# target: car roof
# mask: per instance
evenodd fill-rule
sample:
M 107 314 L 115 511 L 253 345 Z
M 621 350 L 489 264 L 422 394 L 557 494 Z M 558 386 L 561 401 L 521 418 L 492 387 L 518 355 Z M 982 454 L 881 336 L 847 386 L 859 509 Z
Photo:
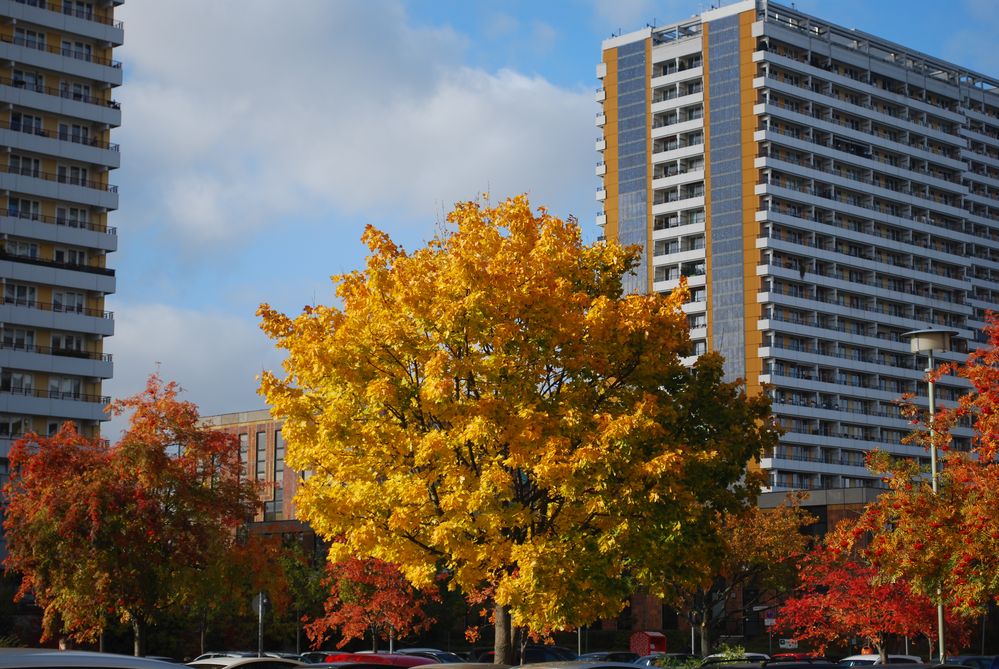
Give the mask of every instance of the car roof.
M 522 665 L 534 669 L 600 669 L 605 667 L 609 669 L 624 668 L 635 669 L 636 664 L 632 663 L 608 661 L 562 660 L 554 660 L 544 662 L 530 663 Z
M 155 659 L 89 651 L 76 651 L 30 648 L 0 648 L 0 668 L 56 668 L 67 667 L 117 669 L 176 669 L 176 664 Z
M 292 659 L 272 657 L 253 657 L 227 656 L 208 658 L 192 662 L 186 665 L 198 669 L 208 669 L 238 667 L 255 667 L 259 669 L 277 669 L 281 668 L 303 666 L 302 662 Z
M 327 655 L 331 662 L 355 662 L 371 664 L 378 664 L 384 666 L 411 667 L 430 664 L 434 661 L 421 656 L 393 653 L 382 653 L 362 652 L 356 653 L 332 651 Z

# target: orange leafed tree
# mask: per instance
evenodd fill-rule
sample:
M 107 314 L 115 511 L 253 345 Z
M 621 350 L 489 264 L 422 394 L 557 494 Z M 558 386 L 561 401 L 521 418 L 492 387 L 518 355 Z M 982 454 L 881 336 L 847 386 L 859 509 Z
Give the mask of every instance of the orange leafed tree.
M 773 605 L 777 595 L 788 591 L 796 585 L 798 560 L 807 550 L 810 539 L 802 530 L 815 522 L 816 518 L 800 507 L 798 498 L 791 498 L 774 509 L 765 509 L 755 506 L 729 514 L 720 514 L 715 521 L 720 538 L 719 549 L 690 556 L 691 560 L 702 560 L 702 580 L 692 582 L 681 579 L 667 579 L 669 601 L 697 615 L 694 621 L 700 627 L 702 655 L 711 653 L 714 637 L 732 617 L 743 617 L 745 611 L 753 607 Z M 741 594 L 741 609 L 731 611 L 726 605 L 737 592 Z
M 307 624 L 305 629 L 314 647 L 319 648 L 330 633 L 336 631 L 341 637 L 336 647 L 341 648 L 352 639 L 371 634 L 373 651 L 378 651 L 378 640 L 400 639 L 427 629 L 435 621 L 423 608 L 428 602 L 440 600 L 436 588 L 432 586 L 418 590 L 410 584 L 396 566 L 376 559 L 352 559 L 328 564 L 325 582 L 329 593 L 324 605 L 324 614 Z
M 408 253 L 372 227 L 362 236 L 370 251 L 365 269 L 334 278 L 340 306 L 310 306 L 293 318 L 261 305 L 262 329 L 287 353 L 284 378 L 265 373 L 260 390 L 283 423 L 289 465 L 314 472 L 296 496 L 297 510 L 320 533 L 333 540 L 332 560 L 372 556 L 395 564 L 416 587 L 428 586 L 442 569 L 464 593 L 492 591 L 496 605 L 497 661 L 509 660 L 512 624 L 541 632 L 575 626 L 616 614 L 639 582 L 661 593 L 665 574 L 695 574 L 689 554 L 717 544 L 712 521 L 716 512 L 745 504 L 754 482 L 742 479 L 746 463 L 776 440 L 765 397 L 747 398 L 740 384 L 723 382 L 721 357 L 707 353 L 690 369 L 681 360 L 692 352 L 682 305 L 688 295 L 684 286 L 669 295 L 623 295 L 621 278 L 639 263 L 639 251 L 609 243 L 583 245 L 576 222 L 559 219 L 517 197 L 494 206 L 460 203 L 448 217 L 449 225 L 424 247 Z
M 177 399 L 178 387 L 151 376 L 144 392 L 111 405 L 115 413 L 131 412 L 129 428 L 116 445 L 80 436 L 70 422 L 56 435 L 46 438 L 31 434 L 14 444 L 10 453 L 10 480 L 4 490 L 8 505 L 4 526 L 9 552 L 4 566 L 23 575 L 19 598 L 31 593 L 44 611 L 44 632 L 47 636 L 67 634 L 79 640 L 92 640 L 101 634 L 109 620 L 118 619 L 133 626 L 136 654 L 143 653 L 143 630 L 169 608 L 186 600 L 218 559 L 225 559 L 234 542 L 235 528 L 253 514 L 257 502 L 254 487 L 240 479 L 239 448 L 231 436 L 200 427 L 195 405 Z

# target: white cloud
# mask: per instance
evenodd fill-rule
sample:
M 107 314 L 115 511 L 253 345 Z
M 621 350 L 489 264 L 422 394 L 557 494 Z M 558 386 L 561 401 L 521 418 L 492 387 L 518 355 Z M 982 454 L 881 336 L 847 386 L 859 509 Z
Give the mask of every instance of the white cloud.
M 123 146 L 143 146 L 142 154 L 130 159 L 127 178 L 152 183 L 153 202 L 132 202 L 139 189 L 123 188 L 122 217 L 142 212 L 150 223 L 170 225 L 180 243 L 208 246 L 249 234 L 271 221 L 288 220 L 326 210 L 427 220 L 440 207 L 490 187 L 499 195 L 530 191 L 563 213 L 591 190 L 594 155 L 587 137 L 596 135 L 592 120 L 595 107 L 590 91 L 566 91 L 540 78 L 503 71 L 494 73 L 462 67 L 464 40 L 450 30 L 411 26 L 399 2 L 302 2 L 290 13 L 272 2 L 244 0 L 173 0 L 125 4 L 121 11 L 129 36 L 121 55 L 127 66 L 127 85 L 120 90 L 126 116 L 119 134 Z M 535 25 L 538 38 L 553 39 L 543 25 Z
M 203 415 L 264 408 L 264 401 L 255 394 L 257 376 L 262 369 L 279 370 L 281 355 L 259 329 L 255 320 L 158 304 L 124 304 L 116 313 L 116 335 L 108 342 L 114 353 L 115 377 L 104 384 L 103 393 L 114 398 L 122 398 L 141 392 L 150 373 L 158 372 L 165 381 L 175 381 L 186 390 L 181 398 L 196 403 Z M 102 434 L 113 441 L 119 438 L 127 422 L 119 417 L 103 427 Z

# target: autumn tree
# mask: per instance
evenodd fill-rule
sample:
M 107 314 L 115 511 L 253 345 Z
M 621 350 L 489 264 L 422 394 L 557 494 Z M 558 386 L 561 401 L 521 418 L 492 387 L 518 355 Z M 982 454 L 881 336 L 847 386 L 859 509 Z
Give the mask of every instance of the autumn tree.
M 439 600 L 437 589 L 432 585 L 419 590 L 413 587 L 396 566 L 380 560 L 351 558 L 341 562 L 328 563 L 326 576 L 327 598 L 324 604 L 324 613 L 307 624 L 305 628 L 314 648 L 319 648 L 331 632 L 338 632 L 341 638 L 336 647 L 341 648 L 353 638 L 362 638 L 370 632 L 373 651 L 377 651 L 379 640 L 389 641 L 425 631 L 435 621 L 423 608 L 430 602 Z
M 905 580 L 888 580 L 856 551 L 844 550 L 843 535 L 853 531 L 846 527 L 840 527 L 830 535 L 825 544 L 818 546 L 801 562 L 799 571 L 800 585 L 793 596 L 784 602 L 778 612 L 777 626 L 800 640 L 813 641 L 822 653 L 828 646 L 854 637 L 862 639 L 880 655 L 882 665 L 887 661 L 886 643 L 892 635 L 903 637 L 926 636 L 932 645 L 936 640 L 936 606 L 928 597 L 915 591 Z M 953 611 L 947 611 L 947 626 L 951 638 L 966 642 L 968 630 L 963 619 Z
M 284 378 L 264 373 L 261 391 L 284 426 L 288 465 L 313 472 L 295 498 L 300 515 L 334 544 L 330 558 L 375 557 L 395 564 L 418 587 L 428 586 L 442 569 L 464 593 L 491 589 L 495 603 L 497 661 L 509 660 L 513 625 L 544 631 L 571 627 L 616 614 L 637 583 L 661 590 L 665 574 L 692 574 L 688 555 L 716 542 L 711 521 L 718 511 L 741 506 L 753 491 L 753 480 L 743 480 L 745 464 L 776 441 L 765 396 L 748 398 L 740 385 L 723 381 L 721 357 L 705 354 L 690 368 L 682 362 L 692 352 L 684 312 L 685 286 L 668 295 L 622 295 L 622 277 L 639 263 L 639 250 L 602 242 L 584 246 L 577 224 L 532 209 L 522 196 L 491 207 L 471 202 L 456 205 L 445 229 L 425 246 L 409 254 L 370 226 L 362 236 L 370 251 L 365 270 L 334 277 L 340 306 L 310 306 L 293 318 L 261 305 L 262 328 L 287 353 Z
M 113 413 L 130 412 L 129 428 L 115 446 L 79 435 L 71 423 L 66 423 L 57 435 L 46 438 L 31 434 L 14 444 L 10 453 L 10 479 L 5 489 L 7 511 L 4 526 L 9 551 L 4 565 L 24 578 L 17 597 L 32 595 L 42 610 L 45 636 L 67 634 L 81 641 L 94 640 L 115 618 L 133 627 L 136 654 L 143 653 L 143 631 L 169 608 L 184 600 L 203 573 L 229 554 L 237 526 L 255 513 L 256 493 L 250 484 L 240 481 L 239 447 L 232 436 L 201 428 L 195 405 L 177 400 L 178 387 L 152 375 L 143 393 L 111 404 Z
M 720 542 L 718 550 L 690 556 L 692 560 L 700 560 L 701 580 L 667 579 L 667 600 L 695 614 L 701 637 L 701 654 L 706 656 L 712 652 L 712 642 L 732 617 L 742 617 L 751 607 L 773 605 L 777 596 L 792 590 L 796 584 L 798 559 L 806 552 L 810 539 L 802 530 L 815 522 L 816 518 L 799 506 L 800 498 L 794 497 L 775 508 L 768 509 L 752 506 L 727 514 L 719 514 L 715 521 Z M 733 612 L 726 605 L 737 592 L 741 594 L 742 608 Z
M 874 454 L 869 465 L 889 483 L 889 490 L 867 509 L 854 535 L 868 543 L 866 555 L 889 578 L 904 578 L 920 593 L 935 598 L 939 587 L 946 604 L 968 615 L 982 614 L 989 599 L 999 601 L 999 482 L 999 320 L 991 313 L 986 330 L 989 345 L 970 354 L 963 365 L 945 365 L 931 373 L 936 377 L 952 372 L 970 381 L 971 390 L 960 398 L 956 406 L 940 409 L 934 418 L 934 432 L 928 430 L 928 418 L 910 405 L 909 414 L 921 424 L 907 441 L 929 448 L 932 443 L 943 452 L 943 466 L 939 476 L 938 493 L 933 492 L 928 476 L 911 460 L 895 459 L 884 453 Z M 962 424 L 974 427 L 971 453 L 951 448 L 953 428 Z

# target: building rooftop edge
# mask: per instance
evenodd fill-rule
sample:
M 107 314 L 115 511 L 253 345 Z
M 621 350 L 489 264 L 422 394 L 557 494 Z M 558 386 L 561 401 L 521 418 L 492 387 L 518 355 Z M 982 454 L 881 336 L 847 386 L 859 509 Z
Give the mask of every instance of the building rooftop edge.
M 261 409 L 248 411 L 227 413 L 205 416 L 201 416 L 200 420 L 203 425 L 220 427 L 248 423 L 253 423 L 270 422 L 275 420 L 272 416 L 269 409 Z

